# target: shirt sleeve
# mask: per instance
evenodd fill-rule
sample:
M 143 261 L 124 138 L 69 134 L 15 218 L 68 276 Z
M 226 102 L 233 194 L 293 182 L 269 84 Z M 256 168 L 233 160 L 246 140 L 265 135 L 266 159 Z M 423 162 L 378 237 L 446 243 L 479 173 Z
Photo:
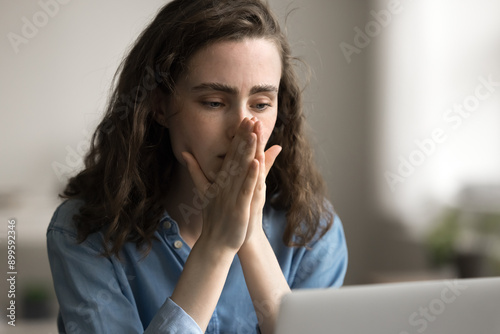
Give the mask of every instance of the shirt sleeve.
M 295 267 L 295 273 L 289 288 L 293 289 L 314 288 L 340 287 L 343 283 L 347 268 L 348 258 L 347 247 L 344 233 L 341 221 L 339 217 L 335 215 L 332 227 L 322 238 L 316 241 L 307 248 L 303 248 L 296 254 Z
M 101 256 L 98 246 L 88 239 L 79 245 L 76 241 L 76 236 L 66 230 L 49 226 L 47 234 L 47 244 L 48 254 L 54 285 L 60 308 L 60 314 L 59 329 L 61 333 L 185 333 L 192 333 L 201 334 L 201 330 L 194 320 L 169 298 L 164 303 L 145 330 L 133 298 L 127 291 L 126 284 L 116 272 L 114 260 Z

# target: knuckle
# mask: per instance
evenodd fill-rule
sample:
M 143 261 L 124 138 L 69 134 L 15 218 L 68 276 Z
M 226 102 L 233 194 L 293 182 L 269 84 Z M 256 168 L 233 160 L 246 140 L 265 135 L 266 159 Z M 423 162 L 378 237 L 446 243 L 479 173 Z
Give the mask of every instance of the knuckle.
M 246 141 L 245 143 L 244 141 L 240 143 L 239 144 L 237 150 L 238 153 L 242 154 L 246 153 L 247 147 L 249 146 Z

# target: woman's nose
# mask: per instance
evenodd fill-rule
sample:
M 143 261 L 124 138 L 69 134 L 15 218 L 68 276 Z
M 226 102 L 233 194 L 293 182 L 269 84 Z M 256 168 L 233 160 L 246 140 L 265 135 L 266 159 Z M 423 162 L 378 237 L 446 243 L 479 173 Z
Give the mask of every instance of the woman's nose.
M 253 115 L 249 109 L 245 106 L 241 106 L 232 110 L 231 110 L 229 117 L 227 130 L 228 136 L 230 139 L 234 138 L 239 127 L 244 118 L 249 118 L 249 119 L 253 117 Z

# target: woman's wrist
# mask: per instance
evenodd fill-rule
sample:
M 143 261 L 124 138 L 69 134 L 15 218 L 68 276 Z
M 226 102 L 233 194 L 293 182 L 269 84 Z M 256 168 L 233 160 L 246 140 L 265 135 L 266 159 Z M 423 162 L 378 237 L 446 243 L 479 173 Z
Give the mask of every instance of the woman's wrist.
M 173 301 L 195 320 L 200 328 L 205 331 L 219 298 L 225 283 L 235 252 L 227 248 L 221 247 L 213 243 L 206 239 L 200 237 L 193 247 L 187 260 L 183 270 L 170 299 Z
M 262 248 L 265 244 L 269 242 L 261 226 L 253 229 L 252 234 L 245 239 L 245 241 L 238 251 L 238 255 L 240 258 L 248 255 L 251 257 Z
M 228 245 L 228 244 L 222 241 L 212 237 L 207 234 L 202 232 L 200 236 L 193 247 L 192 251 L 196 250 L 206 254 L 210 254 L 210 258 L 217 262 L 223 261 L 230 261 L 231 263 L 238 251 L 238 248 L 236 248 L 232 245 Z

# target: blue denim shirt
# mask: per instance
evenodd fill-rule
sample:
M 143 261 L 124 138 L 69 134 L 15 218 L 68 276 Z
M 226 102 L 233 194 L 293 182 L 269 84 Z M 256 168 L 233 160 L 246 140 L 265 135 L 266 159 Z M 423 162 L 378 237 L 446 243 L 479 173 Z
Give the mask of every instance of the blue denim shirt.
M 47 231 L 47 247 L 54 285 L 60 308 L 58 319 L 59 333 L 202 333 L 201 329 L 194 320 L 169 298 L 173 291 L 190 252 L 190 247 L 182 240 L 177 224 L 166 212 L 155 235 L 159 239 L 154 241 L 150 253 L 146 256 L 132 243 L 126 243 L 121 252 L 121 261 L 114 257 L 99 256 L 102 250 L 102 233 L 93 233 L 81 244 L 76 243 L 77 234 L 72 215 L 77 214 L 81 201 L 70 200 L 61 204 L 55 212 Z M 333 226 L 324 237 L 307 248 L 291 248 L 283 244 L 282 237 L 286 223 L 285 213 L 266 206 L 264 210 L 263 228 L 275 253 L 285 277 L 291 289 L 327 287 L 338 287 L 342 285 L 347 266 L 347 250 L 341 221 L 336 215 Z M 205 333 L 259 333 L 258 320 L 266 311 L 266 305 L 254 307 L 247 289 L 239 259 L 235 256 L 220 298 Z

